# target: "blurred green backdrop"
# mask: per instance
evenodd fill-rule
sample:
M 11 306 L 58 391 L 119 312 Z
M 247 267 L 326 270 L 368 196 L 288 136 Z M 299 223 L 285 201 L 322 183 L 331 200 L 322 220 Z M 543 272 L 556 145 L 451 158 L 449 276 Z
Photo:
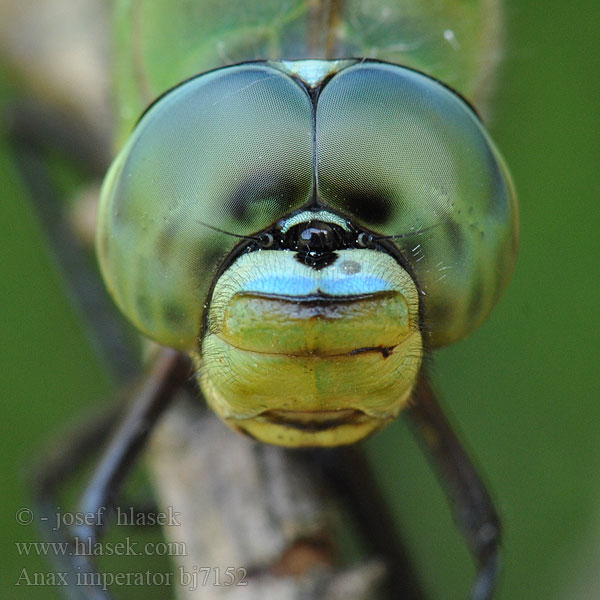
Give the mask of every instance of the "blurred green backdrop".
M 522 221 L 521 251 L 513 282 L 492 317 L 471 338 L 437 354 L 435 378 L 445 406 L 481 466 L 503 516 L 505 527 L 505 562 L 500 597 L 505 600 L 588 600 L 600 597 L 600 327 L 598 262 L 600 258 L 600 52 L 600 9 L 594 0 L 584 0 L 572 6 L 558 0 L 544 2 L 511 0 L 506 11 L 508 42 L 495 98 L 491 130 L 512 171 L 520 197 Z M 5 257 L 0 263 L 0 392 L 2 400 L 2 521 L 1 594 L 8 598 L 59 598 L 55 589 L 14 586 L 23 566 L 32 571 L 44 569 L 42 559 L 20 556 L 13 542 L 38 539 L 35 528 L 16 523 L 15 511 L 31 505 L 23 485 L 24 468 L 46 440 L 78 416 L 83 409 L 108 397 L 112 384 L 93 347 L 81 315 L 72 308 L 59 268 L 49 249 L 5 139 L 0 139 L 0 223 Z M 473 572 L 465 547 L 452 523 L 442 492 L 401 420 L 369 442 L 369 452 L 432 598 L 453 600 L 464 598 Z M 2 76 L 0 92 L 4 104 L 16 93 L 11 72 Z M 68 191 L 76 187 L 77 179 L 67 177 L 58 184 Z

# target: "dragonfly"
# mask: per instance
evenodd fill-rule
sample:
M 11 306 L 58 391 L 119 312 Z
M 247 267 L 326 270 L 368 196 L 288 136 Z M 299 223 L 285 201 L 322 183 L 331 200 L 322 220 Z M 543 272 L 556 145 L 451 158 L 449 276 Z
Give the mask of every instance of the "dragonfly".
M 198 393 L 230 428 L 262 443 L 294 448 L 333 447 L 354 444 L 381 429 L 404 411 L 424 442 L 450 495 L 458 522 L 479 567 L 471 598 L 492 598 L 499 564 L 500 523 L 489 495 L 439 405 L 427 378 L 431 352 L 466 337 L 487 317 L 510 279 L 518 244 L 517 198 L 507 167 L 474 106 L 485 105 L 488 73 L 497 51 L 498 6 L 479 2 L 465 7 L 451 1 L 430 6 L 409 2 L 244 2 L 229 6 L 211 2 L 115 2 L 118 110 L 116 132 L 118 153 L 105 178 L 99 203 L 96 245 L 102 277 L 114 301 L 139 332 L 162 347 L 85 490 L 80 504 L 81 514 L 99 514 L 112 507 L 151 432 L 189 380 L 191 364 Z M 72 530 L 75 537 L 97 542 L 102 527 L 85 523 Z M 96 573 L 93 562 L 77 557 L 72 569 Z M 57 478 L 51 470 L 39 488 L 50 496 Z M 109 598 L 108 591 L 89 585 L 85 598 Z

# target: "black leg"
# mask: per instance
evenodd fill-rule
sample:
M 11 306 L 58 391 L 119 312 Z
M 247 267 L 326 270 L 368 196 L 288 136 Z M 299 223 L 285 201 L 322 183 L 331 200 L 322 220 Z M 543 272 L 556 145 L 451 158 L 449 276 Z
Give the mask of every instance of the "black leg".
M 175 391 L 184 383 L 190 372 L 190 364 L 188 358 L 173 350 L 163 349 L 148 376 L 137 391 L 134 404 L 106 450 L 92 478 L 85 491 L 79 507 L 83 513 L 92 513 L 100 508 L 113 506 L 115 499 L 155 424 L 169 404 Z M 77 533 L 84 533 L 84 527 Z
M 419 439 L 428 449 L 436 469 L 448 492 L 456 519 L 467 541 L 478 566 L 477 578 L 471 592 L 471 600 L 490 600 L 493 595 L 499 569 L 500 549 L 500 521 L 487 490 L 437 402 L 433 391 L 426 379 L 422 376 L 415 394 L 415 401 L 408 411 Z
M 49 527 L 46 533 L 53 541 L 68 541 L 74 548 L 76 541 L 87 547 L 93 547 L 124 483 L 159 417 L 164 413 L 175 393 L 186 381 L 191 371 L 188 358 L 174 350 L 163 349 L 148 375 L 134 394 L 134 402 L 104 453 L 83 495 L 77 510 L 79 514 L 103 516 L 97 524 L 81 525 L 74 528 L 67 535 L 61 530 L 53 532 L 51 520 L 41 521 Z M 115 420 L 112 414 L 93 430 L 84 431 L 92 437 L 86 440 L 80 433 L 71 443 L 66 443 L 60 454 L 41 470 L 42 475 L 36 483 L 41 516 L 48 519 L 57 504 L 54 500 L 57 487 L 108 437 L 109 427 Z M 70 590 L 71 597 L 78 600 L 109 599 L 111 595 L 93 582 L 99 581 L 92 557 L 72 552 L 72 556 L 55 557 L 65 561 L 59 566 L 66 569 L 73 584 Z
M 397 532 L 397 527 L 385 501 L 380 494 L 378 485 L 366 458 L 360 447 L 354 445 L 331 449 L 311 450 L 310 454 L 325 476 L 328 483 L 332 484 L 338 495 L 350 511 L 356 522 L 369 551 L 376 557 L 384 559 L 387 569 L 387 575 L 383 591 L 384 597 L 396 600 L 424 600 L 425 596 L 418 580 L 411 560 Z

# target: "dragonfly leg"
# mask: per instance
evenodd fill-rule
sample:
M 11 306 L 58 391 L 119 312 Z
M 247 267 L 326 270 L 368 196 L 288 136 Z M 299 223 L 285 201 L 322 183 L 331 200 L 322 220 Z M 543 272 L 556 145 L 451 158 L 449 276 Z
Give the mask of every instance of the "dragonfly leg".
M 424 600 L 425 596 L 418 579 L 410 557 L 397 533 L 397 527 L 384 499 L 363 451 L 358 446 L 344 446 L 332 449 L 315 449 L 310 452 L 326 479 L 349 509 L 357 524 L 365 543 L 373 555 L 383 559 L 388 569 L 388 574 L 382 591 L 386 598 L 409 600 Z
M 143 380 L 134 395 L 134 402 L 104 452 L 83 494 L 76 514 L 87 515 L 99 515 L 97 522 L 90 518 L 91 524 L 76 525 L 66 534 L 60 529 L 54 531 L 48 517 L 55 506 L 55 493 L 59 485 L 108 437 L 115 418 L 111 415 L 100 422 L 95 431 L 88 429 L 92 439 L 86 441 L 80 434 L 65 446 L 60 455 L 41 471 L 41 475 L 35 483 L 43 523 L 48 527 L 46 534 L 54 541 L 67 541 L 73 548 L 77 541 L 80 546 L 93 548 L 101 533 L 105 522 L 127 477 L 140 454 L 155 424 L 168 406 L 175 393 L 186 381 L 190 372 L 189 359 L 175 350 L 163 349 L 147 377 Z M 112 596 L 100 586 L 86 583 L 102 580 L 93 576 L 97 573 L 92 557 L 73 551 L 70 556 L 56 557 L 65 561 L 61 566 L 66 568 L 72 580 L 84 585 L 73 585 L 70 595 L 77 600 L 107 600 Z
M 428 448 L 431 458 L 451 500 L 455 517 L 467 541 L 478 566 L 477 577 L 471 592 L 471 600 L 490 600 L 493 595 L 500 564 L 500 551 L 501 525 L 498 515 L 488 492 L 466 451 L 461 444 L 439 405 L 429 383 L 422 376 L 415 395 L 415 404 L 407 411 L 419 440 Z

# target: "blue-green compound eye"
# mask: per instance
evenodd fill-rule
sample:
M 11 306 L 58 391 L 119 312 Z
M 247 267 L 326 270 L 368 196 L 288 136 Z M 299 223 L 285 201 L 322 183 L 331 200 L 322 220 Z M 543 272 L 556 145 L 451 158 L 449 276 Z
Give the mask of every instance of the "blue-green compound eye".
M 98 248 L 103 275 L 120 307 L 146 335 L 164 344 L 183 349 L 196 347 L 210 288 L 217 268 L 239 240 L 216 229 L 247 236 L 265 229 L 301 207 L 318 205 L 382 236 L 394 236 L 420 292 L 428 346 L 441 346 L 464 336 L 483 320 L 504 288 L 514 264 L 517 240 L 516 200 L 508 172 L 492 141 L 468 105 L 438 82 L 403 67 L 369 61 L 299 61 L 295 63 L 257 63 L 224 68 L 192 79 L 163 96 L 147 111 L 112 166 L 104 184 L 99 215 Z
M 515 193 L 506 167 L 488 134 L 466 102 L 441 84 L 419 73 L 393 65 L 367 62 L 352 66 L 338 73 L 323 89 L 317 105 L 316 144 L 319 195 L 325 203 L 352 216 L 358 222 L 384 235 L 403 236 L 395 240 L 411 266 L 421 293 L 429 345 L 434 347 L 448 344 L 466 335 L 484 319 L 501 294 L 511 273 L 517 250 L 518 219 Z
M 97 242 L 102 271 L 109 288 L 123 311 L 146 335 L 166 345 L 184 349 L 196 345 L 206 296 L 216 268 L 238 240 L 204 225 L 248 236 L 309 201 L 313 184 L 313 114 L 311 101 L 305 89 L 281 71 L 259 64 L 250 64 L 218 70 L 190 80 L 163 96 L 147 111 L 110 169 L 102 191 Z

